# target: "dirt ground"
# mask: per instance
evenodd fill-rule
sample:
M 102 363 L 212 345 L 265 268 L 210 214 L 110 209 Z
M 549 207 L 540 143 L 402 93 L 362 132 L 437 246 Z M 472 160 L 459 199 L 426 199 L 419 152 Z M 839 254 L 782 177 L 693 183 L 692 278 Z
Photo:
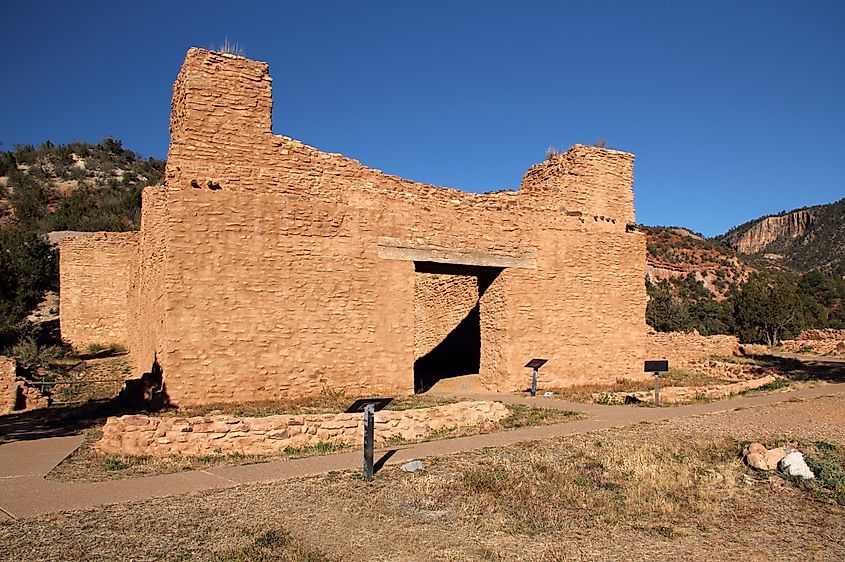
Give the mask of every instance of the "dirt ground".
M 378 560 L 385 561 L 476 560 L 558 561 L 571 560 L 845 560 L 845 509 L 817 484 L 807 485 L 754 471 L 744 466 L 738 454 L 744 442 L 793 443 L 812 455 L 828 454 L 834 470 L 845 471 L 845 395 L 733 411 L 424 460 L 424 470 L 410 474 L 391 466 L 380 472 L 374 482 L 365 482 L 350 472 L 121 505 L 10 522 L 0 524 L 0 560 Z

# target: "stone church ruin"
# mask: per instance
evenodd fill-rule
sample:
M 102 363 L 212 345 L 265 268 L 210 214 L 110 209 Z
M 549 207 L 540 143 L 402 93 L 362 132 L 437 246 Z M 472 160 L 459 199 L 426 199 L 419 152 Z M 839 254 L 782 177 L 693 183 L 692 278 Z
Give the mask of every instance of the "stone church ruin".
M 181 404 L 268 399 L 318 392 L 327 387 L 352 393 L 409 393 L 425 389 L 443 377 L 477 372 L 490 390 L 524 390 L 531 377 L 523 365 L 534 356 L 550 359 L 540 374 L 542 387 L 614 382 L 618 377 L 640 378 L 645 351 L 645 238 L 633 229 L 633 154 L 578 145 L 529 169 L 518 191 L 475 194 L 417 183 L 371 169 L 339 154 L 326 153 L 271 131 L 271 81 L 267 64 L 232 55 L 191 48 L 174 85 L 165 185 L 144 188 L 140 232 L 102 233 L 63 240 L 60 259 L 62 337 L 78 348 L 93 343 L 122 343 L 130 349 L 138 376 L 156 364 L 171 401 Z

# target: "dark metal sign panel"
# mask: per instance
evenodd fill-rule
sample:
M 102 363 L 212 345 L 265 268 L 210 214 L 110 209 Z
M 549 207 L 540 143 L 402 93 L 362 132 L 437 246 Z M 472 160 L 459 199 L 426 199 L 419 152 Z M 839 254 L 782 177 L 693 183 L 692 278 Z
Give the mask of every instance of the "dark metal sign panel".
M 668 360 L 652 360 L 644 362 L 644 372 L 667 372 L 669 369 L 669 364 Z
M 542 367 L 544 364 L 548 362 L 548 360 L 546 359 L 534 358 L 525 365 L 526 368 L 530 368 L 535 369 Z
M 374 404 L 374 411 L 380 411 L 390 403 L 393 399 L 392 397 L 383 397 L 381 398 L 365 398 L 356 400 L 346 411 L 346 413 L 359 413 L 364 412 L 365 407 L 369 404 Z

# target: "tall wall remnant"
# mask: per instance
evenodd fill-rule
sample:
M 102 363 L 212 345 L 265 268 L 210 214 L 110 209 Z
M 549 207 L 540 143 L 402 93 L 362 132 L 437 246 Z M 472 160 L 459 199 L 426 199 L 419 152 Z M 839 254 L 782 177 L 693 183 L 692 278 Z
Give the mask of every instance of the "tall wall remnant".
M 493 389 L 510 390 L 526 386 L 525 361 L 538 356 L 550 359 L 541 380 L 548 387 L 638 376 L 645 350 L 645 237 L 625 227 L 634 221 L 631 154 L 579 145 L 528 170 L 519 191 L 475 194 L 421 184 L 382 173 L 343 156 L 323 152 L 271 131 L 271 82 L 266 63 L 191 48 L 174 86 L 170 144 L 164 185 L 144 189 L 142 223 L 133 255 L 125 308 L 128 344 L 141 373 L 158 361 L 170 400 L 183 403 L 269 399 L 330 388 L 367 392 L 411 393 L 415 386 L 415 367 L 447 371 L 452 363 L 476 364 L 482 380 Z M 88 266 L 92 256 L 62 248 L 62 269 Z M 82 301 L 61 320 L 68 334 L 86 320 Z M 76 276 L 62 292 L 89 294 L 96 281 Z

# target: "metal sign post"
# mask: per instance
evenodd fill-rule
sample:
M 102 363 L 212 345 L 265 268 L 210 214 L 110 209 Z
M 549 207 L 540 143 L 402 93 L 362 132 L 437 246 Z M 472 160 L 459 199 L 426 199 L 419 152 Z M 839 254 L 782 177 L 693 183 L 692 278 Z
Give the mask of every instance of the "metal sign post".
M 364 413 L 364 450 L 363 475 L 366 480 L 372 480 L 374 475 L 373 460 L 374 438 L 374 420 L 375 406 L 372 402 L 365 406 Z
M 549 360 L 536 358 L 528 362 L 524 367 L 533 369 L 532 381 L 530 391 L 531 396 L 536 396 L 539 373 L 539 368 L 543 366 Z
M 363 412 L 364 416 L 363 436 L 364 442 L 363 474 L 363 478 L 368 481 L 374 479 L 374 463 L 373 459 L 374 451 L 374 413 L 383 409 L 394 398 L 367 398 L 356 400 L 346 411 L 346 413 L 354 413 Z
M 660 407 L 660 396 L 659 392 L 660 388 L 659 383 L 659 372 L 654 372 L 654 383 L 655 387 L 654 394 L 654 401 L 655 407 Z
M 659 378 L 660 372 L 667 372 L 669 369 L 668 360 L 653 360 L 644 362 L 644 372 L 652 372 L 654 376 L 654 383 L 655 387 L 654 394 L 654 401 L 655 407 L 659 407 L 660 403 L 660 397 L 659 393 L 660 387 Z

